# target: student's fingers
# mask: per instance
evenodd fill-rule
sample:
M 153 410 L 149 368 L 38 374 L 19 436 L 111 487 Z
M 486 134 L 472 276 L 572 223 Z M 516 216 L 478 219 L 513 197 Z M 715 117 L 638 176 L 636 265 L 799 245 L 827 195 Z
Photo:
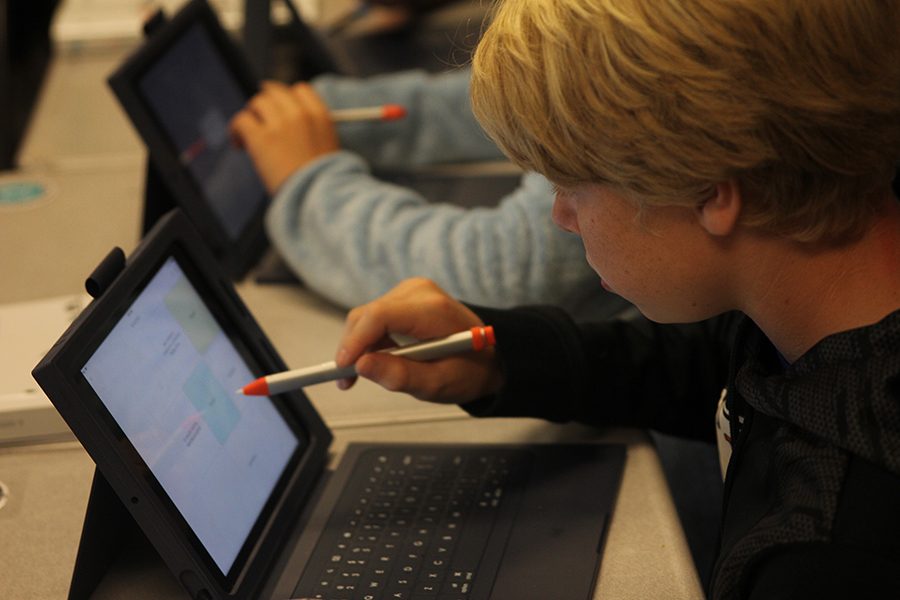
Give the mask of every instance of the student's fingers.
M 363 353 L 372 351 L 386 344 L 390 338 L 391 333 L 405 334 L 414 324 L 415 317 L 406 308 L 395 306 L 383 298 L 369 304 L 353 309 L 348 315 L 344 331 L 335 360 L 338 366 L 345 366 L 354 363 Z
M 266 82 L 259 93 L 233 118 L 230 128 L 233 139 L 247 150 L 268 192 L 274 194 L 291 174 L 320 157 L 340 149 L 332 123 L 326 119 L 324 126 L 315 124 L 316 120 L 312 113 L 289 87 L 277 82 Z M 314 132 L 321 129 L 327 133 L 320 136 Z
M 234 116 L 229 124 L 229 133 L 234 144 L 238 147 L 248 147 L 253 146 L 256 138 L 260 130 L 260 124 L 256 116 L 251 112 L 247 110 L 242 110 Z
M 337 133 L 328 108 L 324 101 L 309 84 L 301 82 L 293 85 L 290 91 L 301 106 L 311 135 L 323 143 L 338 144 Z
M 433 361 L 420 362 L 374 351 L 388 344 L 392 334 L 401 334 L 422 340 L 445 336 L 483 324 L 472 311 L 448 295 L 434 283 L 425 279 L 411 279 L 403 282 L 377 300 L 352 310 L 348 315 L 336 360 L 339 366 L 355 364 L 358 374 L 390 390 L 408 393 L 423 400 L 445 403 L 463 403 L 497 390 L 502 382 L 502 375 L 492 347 L 476 353 L 472 351 Z M 339 381 L 339 387 L 345 389 L 353 384 L 352 380 Z
M 349 378 L 339 379 L 337 382 L 337 387 L 342 390 L 346 390 L 351 388 L 357 381 L 358 377 L 351 377 Z
M 246 109 L 236 114 L 229 125 L 230 136 L 237 147 L 242 147 L 247 151 L 262 182 L 269 193 L 273 195 L 280 185 L 298 168 L 303 165 L 304 158 L 302 153 L 284 145 L 283 138 L 278 132 L 260 121 L 252 111 Z
M 343 334 L 336 359 L 339 366 L 351 365 L 362 353 L 384 344 L 391 334 L 398 334 L 422 340 L 451 334 L 482 324 L 478 317 L 466 307 L 451 297 L 438 286 L 428 279 L 416 278 L 403 281 L 379 299 L 351 310 L 346 320 Z
M 244 108 L 234 117 L 244 114 L 254 117 L 259 127 L 279 128 L 289 118 L 302 110 L 289 87 L 279 82 L 271 81 L 266 81 L 261 84 L 261 90 L 252 97 Z
M 235 146 L 245 148 L 253 157 L 257 157 L 266 152 L 271 145 L 272 129 L 260 120 L 254 112 L 248 109 L 244 109 L 236 114 L 232 119 L 229 125 L 229 134 Z
M 464 403 L 494 392 L 499 388 L 502 382 L 501 373 L 493 349 L 487 349 L 480 352 L 471 352 L 430 362 L 419 362 L 377 352 L 363 355 L 356 364 L 359 375 L 374 382 L 391 391 L 407 393 L 421 400 L 438 403 Z
M 385 348 L 396 346 L 387 336 L 370 347 L 369 351 L 373 352 Z M 355 384 L 359 377 L 353 377 L 337 380 L 337 387 L 342 390 L 350 389 Z M 340 366 L 346 366 L 345 364 Z
M 250 99 L 246 105 L 246 109 L 253 113 L 262 124 L 270 125 L 276 123 L 282 119 L 280 118 L 281 112 L 277 104 L 266 90 L 262 90 Z
M 261 92 L 271 104 L 273 108 L 283 115 L 291 115 L 300 110 L 290 87 L 280 82 L 274 81 L 264 81 L 261 86 Z
M 228 126 L 228 130 L 232 143 L 238 147 L 246 147 L 252 149 L 261 143 L 266 129 L 276 117 L 277 113 L 271 99 L 266 96 L 264 92 L 260 92 L 248 101 L 246 105 L 232 117 Z
M 330 119 L 330 112 L 328 106 L 309 83 L 301 82 L 293 85 L 290 89 L 291 93 L 302 103 L 307 111 L 317 119 Z

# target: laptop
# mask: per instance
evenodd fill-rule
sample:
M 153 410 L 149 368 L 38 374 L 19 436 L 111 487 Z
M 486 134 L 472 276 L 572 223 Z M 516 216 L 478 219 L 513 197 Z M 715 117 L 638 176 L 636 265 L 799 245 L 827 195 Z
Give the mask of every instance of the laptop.
M 351 444 L 333 471 L 326 467 L 333 434 L 301 390 L 272 397 L 239 396 L 234 390 L 257 377 L 286 367 L 187 217 L 175 210 L 159 221 L 126 261 L 120 249 L 88 280 L 94 298 L 32 372 L 34 377 L 97 465 L 97 471 L 191 598 L 285 600 L 289 598 L 348 599 L 586 600 L 591 597 L 624 462 L 624 446 L 599 444 Z
M 44 356 L 48 349 L 90 299 L 84 293 L 0 304 L 0 446 L 8 444 L 38 443 L 63 439 L 71 439 L 71 432 L 47 398 L 38 388 L 30 374 L 35 362 Z
M 237 280 L 258 262 L 267 246 L 262 219 L 270 201 L 246 151 L 232 146 L 228 132 L 228 122 L 259 89 L 259 81 L 244 54 L 221 25 L 216 14 L 205 0 L 191 0 L 169 20 L 152 27 L 145 42 L 109 77 L 108 83 L 147 147 L 153 172 L 147 176 L 160 180 L 158 186 L 171 196 L 171 203 L 182 208 L 199 229 L 226 270 Z M 375 175 L 417 190 L 426 198 L 468 206 L 492 204 L 517 187 L 522 174 L 509 169 L 472 171 L 462 176 L 452 176 L 446 168 L 409 170 L 393 169 Z M 307 34 L 297 36 L 302 44 L 299 74 L 305 80 L 332 67 L 337 70 L 338 61 L 329 59 L 326 49 L 297 16 L 296 25 Z M 149 208 L 146 212 L 156 215 L 166 211 Z M 157 201 L 148 195 L 147 203 Z

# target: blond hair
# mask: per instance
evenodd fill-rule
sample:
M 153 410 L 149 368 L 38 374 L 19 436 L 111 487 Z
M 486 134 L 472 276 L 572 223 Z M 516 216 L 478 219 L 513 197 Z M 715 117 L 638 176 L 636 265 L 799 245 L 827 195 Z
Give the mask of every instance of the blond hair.
M 611 185 L 648 205 L 699 205 L 719 182 L 735 177 L 744 195 L 743 223 L 802 241 L 832 240 L 861 232 L 884 197 L 900 155 L 900 2 L 873 0 L 507 0 L 497 7 L 473 60 L 472 101 L 477 118 L 510 158 L 525 168 L 536 170 L 562 186 L 591 181 Z

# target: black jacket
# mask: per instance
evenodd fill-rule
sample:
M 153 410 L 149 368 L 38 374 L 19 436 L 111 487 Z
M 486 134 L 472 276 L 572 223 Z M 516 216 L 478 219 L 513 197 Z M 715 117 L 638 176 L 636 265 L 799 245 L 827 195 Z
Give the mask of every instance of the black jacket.
M 708 594 L 714 599 L 849 598 L 900 598 L 900 310 L 872 326 L 829 336 L 787 368 L 761 331 L 745 316 L 734 312 L 694 325 L 658 325 L 647 321 L 577 324 L 556 308 L 530 307 L 507 311 L 476 308 L 485 322 L 494 326 L 507 384 L 500 394 L 464 405 L 470 413 L 481 416 L 534 416 L 560 422 L 573 420 L 604 426 L 638 426 L 693 438 L 713 440 L 715 407 L 724 387 L 731 420 L 733 452 L 726 477 L 721 542 Z

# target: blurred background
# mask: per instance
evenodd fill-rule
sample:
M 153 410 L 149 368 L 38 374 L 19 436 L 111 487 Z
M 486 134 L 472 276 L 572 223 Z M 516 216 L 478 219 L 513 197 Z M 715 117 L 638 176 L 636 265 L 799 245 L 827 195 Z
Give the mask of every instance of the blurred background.
M 0 0 L 0 171 L 19 167 L 60 166 L 68 161 L 122 160 L 141 151 L 139 143 L 104 84 L 106 77 L 140 41 L 143 22 L 159 8 L 172 15 L 185 0 Z M 295 81 L 298 62 L 297 50 L 308 30 L 297 26 L 298 18 L 312 28 L 335 57 L 346 74 L 365 75 L 414 67 L 434 71 L 465 63 L 478 37 L 487 3 L 475 0 L 210 0 L 223 22 L 243 44 L 259 75 L 285 81 Z

